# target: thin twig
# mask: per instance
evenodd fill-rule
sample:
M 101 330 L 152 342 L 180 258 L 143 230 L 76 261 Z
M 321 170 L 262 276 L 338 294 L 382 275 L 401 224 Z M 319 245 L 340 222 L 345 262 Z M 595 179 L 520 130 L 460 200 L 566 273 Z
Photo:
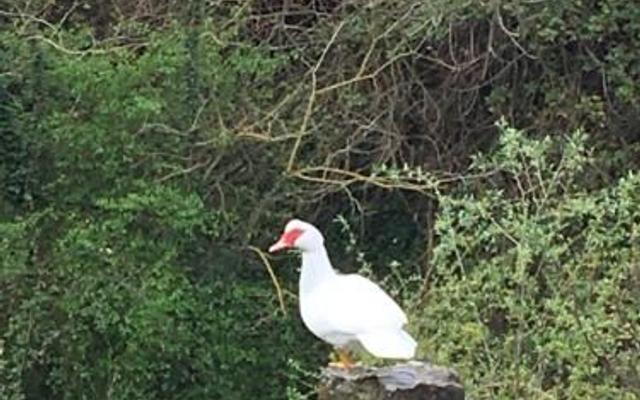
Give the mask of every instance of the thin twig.
M 378 75 L 384 70 L 402 58 L 410 56 L 415 55 L 415 51 L 407 51 L 396 55 L 388 60 L 375 70 L 369 74 L 363 75 L 358 74 L 354 77 L 340 82 L 335 83 L 323 88 L 317 90 L 315 94 L 324 94 L 331 91 L 360 81 L 369 80 L 374 78 Z
M 140 43 L 117 46 L 107 49 L 98 49 L 92 48 L 85 50 L 76 50 L 67 48 L 60 44 L 48 38 L 41 35 L 34 35 L 27 38 L 29 40 L 36 40 L 41 41 L 62 52 L 69 55 L 78 55 L 83 56 L 87 55 L 106 54 L 113 53 L 123 49 L 144 47 L 147 43 Z
M 287 168 L 288 172 L 292 171 L 299 147 L 300 147 L 302 139 L 311 116 L 316 97 L 317 81 L 317 73 L 326 55 L 346 22 L 347 21 L 342 21 L 335 30 L 333 34 L 315 65 L 312 69 L 311 72 L 312 85 L 303 120 L 298 132 L 298 136 L 295 142 L 288 161 Z
M 180 176 L 187 175 L 197 170 L 206 166 L 207 166 L 207 162 L 202 162 L 193 165 L 187 168 L 177 170 L 166 175 L 158 179 L 158 182 L 164 182 L 173 178 Z
M 284 315 L 288 314 L 287 313 L 286 308 L 284 302 L 282 290 L 280 286 L 276 276 L 264 252 L 259 248 L 251 245 L 247 247 L 253 251 L 259 256 L 267 270 L 269 274 L 273 284 L 276 290 L 276 292 L 280 306 L 280 308 Z

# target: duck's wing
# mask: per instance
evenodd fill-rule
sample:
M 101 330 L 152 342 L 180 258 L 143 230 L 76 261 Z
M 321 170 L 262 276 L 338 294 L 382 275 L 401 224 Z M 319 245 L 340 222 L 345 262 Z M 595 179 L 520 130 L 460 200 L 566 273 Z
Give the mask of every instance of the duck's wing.
M 319 288 L 319 296 L 315 298 L 323 303 L 327 328 L 339 332 L 352 335 L 362 334 L 374 331 L 399 330 L 407 321 L 406 315 L 396 302 L 376 284 L 368 279 L 356 274 L 340 275 L 326 284 Z

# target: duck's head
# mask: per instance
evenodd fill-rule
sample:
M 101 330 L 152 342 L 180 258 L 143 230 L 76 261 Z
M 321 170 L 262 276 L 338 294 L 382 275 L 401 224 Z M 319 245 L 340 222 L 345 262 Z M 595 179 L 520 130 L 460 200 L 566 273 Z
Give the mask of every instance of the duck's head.
M 297 219 L 291 219 L 286 225 L 283 233 L 278 241 L 269 248 L 269 252 L 273 253 L 279 250 L 290 248 L 300 249 L 303 252 L 312 252 L 323 248 L 324 244 L 324 238 L 318 229 L 310 223 Z

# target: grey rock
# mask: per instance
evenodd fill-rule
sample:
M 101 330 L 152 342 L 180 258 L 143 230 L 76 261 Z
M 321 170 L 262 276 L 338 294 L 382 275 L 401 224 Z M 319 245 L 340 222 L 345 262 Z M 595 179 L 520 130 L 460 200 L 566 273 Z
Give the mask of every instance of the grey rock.
M 451 369 L 436 366 L 425 362 L 413 361 L 386 367 L 375 368 L 371 367 L 358 367 L 348 370 L 331 367 L 325 368 L 319 391 L 318 400 L 465 400 L 464 390 L 457 373 Z

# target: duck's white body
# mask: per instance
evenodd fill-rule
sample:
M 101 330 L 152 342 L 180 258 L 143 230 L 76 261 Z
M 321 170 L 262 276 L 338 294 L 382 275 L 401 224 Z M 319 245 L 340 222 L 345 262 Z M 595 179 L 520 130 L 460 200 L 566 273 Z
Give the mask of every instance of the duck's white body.
M 340 274 L 333 269 L 322 241 L 322 236 L 317 232 L 317 243 L 298 246 L 302 251 L 302 266 L 299 291 L 300 312 L 304 323 L 313 334 L 334 346 L 344 348 L 359 344 L 375 356 L 382 358 L 408 359 L 414 357 L 416 342 L 403 328 L 407 321 L 406 315 L 401 309 L 378 285 L 359 275 L 353 274 Z M 312 225 L 294 219 L 300 224 L 305 224 L 316 230 Z

